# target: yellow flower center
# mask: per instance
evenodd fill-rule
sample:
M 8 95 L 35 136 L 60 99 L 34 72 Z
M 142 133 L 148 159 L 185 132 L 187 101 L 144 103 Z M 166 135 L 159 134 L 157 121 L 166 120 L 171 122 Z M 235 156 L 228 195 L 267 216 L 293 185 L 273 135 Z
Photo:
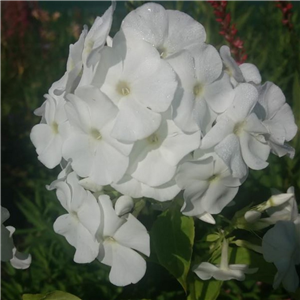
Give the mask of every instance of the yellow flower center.
M 90 134 L 94 139 L 99 140 L 103 139 L 102 138 L 102 136 L 99 130 L 95 128 L 93 128 L 90 130 Z
M 117 85 L 116 89 L 119 94 L 123 96 L 126 96 L 130 94 L 130 88 L 128 83 L 124 81 L 119 81 Z

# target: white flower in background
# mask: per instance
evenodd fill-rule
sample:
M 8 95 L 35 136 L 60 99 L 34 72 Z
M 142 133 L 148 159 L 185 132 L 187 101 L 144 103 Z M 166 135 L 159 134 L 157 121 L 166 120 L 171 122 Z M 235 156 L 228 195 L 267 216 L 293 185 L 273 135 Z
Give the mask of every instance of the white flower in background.
M 12 236 L 15 231 L 15 228 L 11 226 L 4 226 L 3 223 L 8 219 L 10 215 L 7 209 L 1 206 L 1 261 L 5 261 L 3 262 L 9 261 L 14 268 L 19 269 L 26 269 L 30 266 L 31 262 L 32 259 L 30 254 L 19 253 L 14 245 Z
M 207 262 L 203 262 L 193 268 L 193 270 L 200 279 L 204 280 L 208 280 L 212 278 L 212 277 L 218 280 L 224 281 L 233 279 L 241 281 L 245 280 L 245 274 L 253 274 L 259 269 L 255 268 L 248 269 L 250 268 L 244 264 L 228 264 L 228 241 L 224 238 L 222 246 L 221 261 L 220 265 L 214 265 Z
M 257 101 L 258 93 L 255 87 L 247 83 L 239 84 L 235 89 L 235 97 L 232 105 L 225 113 L 218 118 L 217 122 L 214 126 L 203 138 L 201 148 L 206 149 L 213 147 L 217 155 L 222 158 L 225 163 L 232 171 L 233 177 L 242 178 L 247 174 L 247 167 L 256 170 L 260 170 L 264 168 L 269 164 L 266 161 L 269 155 L 270 149 L 263 135 L 268 133 L 266 128 L 252 111 Z
M 206 213 L 211 214 L 219 214 L 225 206 L 234 198 L 238 191 L 238 189 L 241 184 L 240 180 L 232 177 L 230 170 L 219 157 L 212 153 L 210 157 L 203 159 L 186 162 L 180 165 L 176 177 L 176 182 L 184 191 L 184 205 L 181 210 L 184 215 L 193 216 L 200 216 Z
M 30 254 L 22 253 L 18 251 L 17 250 L 15 246 L 14 246 L 12 250 L 13 255 L 11 259 L 10 260 L 11 265 L 16 269 L 28 269 L 32 261 L 32 258 Z M 6 226 L 7 230 L 9 230 L 10 234 L 10 238 L 12 239 L 12 236 L 15 231 L 15 228 L 11 226 Z M 2 241 L 1 242 L 2 244 Z
M 123 194 L 128 195 L 134 198 L 148 197 L 161 202 L 172 200 L 181 190 L 176 183 L 175 179 L 173 178 L 169 181 L 159 186 L 152 187 L 137 180 L 130 175 L 131 174 L 126 173 L 120 181 L 116 183 L 112 183 L 111 185 L 114 189 Z
M 160 5 L 155 3 L 147 3 L 129 13 L 125 18 L 122 23 L 121 29 L 124 31 L 125 36 L 132 37 L 146 42 L 155 47 L 162 58 L 168 58 L 195 44 L 203 44 L 206 38 L 205 30 L 203 26 L 188 15 L 180 11 L 166 10 Z
M 286 142 L 290 141 L 296 134 L 298 129 L 294 118 L 293 113 L 290 107 L 286 102 L 285 97 L 282 92 L 280 88 L 274 84 L 270 82 L 266 82 L 259 90 L 259 97 L 258 102 L 254 109 L 254 110 L 258 117 L 263 123 L 267 129 L 269 134 L 267 140 L 271 148 L 272 152 L 280 157 L 287 154 L 293 159 L 295 150 L 290 146 Z
M 200 131 L 190 134 L 185 134 L 178 128 L 172 120 L 168 120 L 163 117 L 162 123 L 158 130 L 148 137 L 140 141 L 136 142 L 130 155 L 130 164 L 129 171 L 132 177 L 145 184 L 153 187 L 160 186 L 170 181 L 174 176 L 179 162 L 182 159 L 192 151 L 198 148 L 200 143 Z
M 291 221 L 295 223 L 300 222 L 300 215 L 298 212 L 298 206 L 295 197 L 294 191 L 294 187 L 290 187 L 287 191 L 287 193 L 281 193 L 273 188 L 272 193 L 272 197 L 265 202 L 258 205 L 247 212 L 246 211 L 245 217 L 246 221 L 254 224 L 253 226 L 258 229 L 267 227 L 274 224 L 279 221 Z M 261 218 L 262 214 L 265 210 L 269 217 Z
M 186 132 L 191 132 L 200 128 L 204 135 L 210 129 L 218 114 L 223 113 L 232 103 L 234 96 L 234 92 L 229 80 L 228 74 L 222 73 L 222 61 L 216 49 L 210 45 L 203 44 L 190 47 L 189 52 L 185 52 L 178 56 L 171 57 L 168 61 L 174 69 L 180 80 L 180 87 L 176 93 L 173 105 L 174 109 L 173 116 L 175 123 Z
M 87 263 L 92 261 L 98 256 L 99 244 L 96 238 L 96 233 L 99 228 L 101 219 L 100 218 L 100 212 L 99 207 L 95 198 L 90 192 L 85 190 L 80 186 L 76 174 L 73 172 L 67 176 L 66 182 L 62 181 L 57 181 L 52 185 L 56 190 L 57 198 L 68 213 L 58 217 L 53 226 L 55 232 L 62 235 L 66 238 L 70 245 L 74 246 L 76 250 L 74 257 L 74 261 L 78 263 Z
M 9 211 L 5 208 L 1 206 L 1 261 L 7 261 L 13 258 L 13 250 L 14 246 L 12 237 L 11 236 L 10 232 L 3 224 L 9 217 L 10 216 Z
M 262 245 L 263 255 L 266 261 L 274 263 L 278 271 L 275 276 L 273 284 L 273 288 L 276 289 L 281 283 L 286 290 L 290 292 L 295 292 L 299 285 L 299 278 L 295 266 L 300 264 L 300 223 L 296 224 L 291 221 L 278 221 L 273 228 L 269 229 L 263 237 Z
M 92 84 L 100 88 L 115 104 L 119 110 L 111 135 L 121 141 L 131 142 L 145 138 L 157 130 L 161 122 L 161 117 L 160 113 L 165 111 L 170 107 L 177 85 L 177 83 L 174 72 L 166 62 L 160 59 L 159 55 L 155 49 L 147 43 L 137 42 L 126 40 L 126 44 L 120 35 L 114 38 L 114 43 L 112 48 L 107 47 L 103 50 L 101 62 L 98 66 Z
M 137 283 L 144 275 L 146 271 L 146 263 L 144 259 L 137 251 L 147 256 L 150 254 L 150 245 L 149 236 L 145 227 L 133 216 L 129 214 L 127 219 L 119 218 L 112 206 L 112 203 L 108 196 L 104 195 L 99 196 L 99 204 L 101 212 L 101 226 L 98 235 L 99 240 L 101 241 L 98 258 L 99 262 L 112 267 L 109 276 L 111 283 L 118 286 L 125 286 L 131 283 Z
M 76 95 L 68 94 L 69 101 L 65 107 L 70 123 L 74 130 L 73 134 L 65 141 L 63 149 L 63 155 L 65 159 L 72 159 L 71 165 L 74 171 L 81 177 L 88 177 L 95 183 L 99 185 L 104 185 L 109 184 L 113 181 L 117 181 L 121 179 L 127 169 L 129 160 L 128 156 L 132 148 L 132 144 L 128 143 L 126 144 L 118 141 L 111 136 L 111 131 L 113 127 L 118 110 L 116 106 L 101 92 L 97 88 L 89 87 L 81 87 L 76 90 Z
M 70 129 L 68 120 L 64 109 L 65 101 L 61 96 L 57 96 L 54 98 L 49 95 L 45 95 L 46 99 L 43 110 L 44 112 L 42 120 L 43 123 L 38 124 L 33 127 L 29 137 L 36 148 L 37 155 L 38 153 L 38 158 L 47 168 L 51 169 L 57 166 L 61 162 L 62 156 L 62 146 L 65 139 L 70 133 Z
M 238 65 L 232 57 L 230 52 L 230 48 L 229 47 L 224 45 L 220 49 L 220 54 L 222 58 L 223 62 L 225 66 L 225 70 L 228 74 L 230 76 L 231 82 L 234 85 L 232 86 L 236 86 L 240 83 L 248 82 L 257 85 L 261 83 L 261 76 L 259 72 L 259 71 L 255 65 L 248 63 L 244 63 L 239 66 Z

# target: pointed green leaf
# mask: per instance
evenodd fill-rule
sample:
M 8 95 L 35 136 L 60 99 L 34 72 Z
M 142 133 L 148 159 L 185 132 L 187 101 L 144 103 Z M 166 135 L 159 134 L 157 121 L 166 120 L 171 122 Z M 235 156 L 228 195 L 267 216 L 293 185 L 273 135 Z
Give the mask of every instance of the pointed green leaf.
M 155 222 L 152 229 L 151 237 L 156 254 L 160 264 L 166 268 L 179 282 L 186 292 L 187 289 L 187 285 L 186 281 L 188 272 L 190 268 L 191 259 L 194 240 L 194 223 L 193 218 L 181 215 L 178 206 L 169 209 L 162 213 Z
M 24 294 L 22 297 L 23 300 L 79 300 L 81 299 L 69 293 L 64 292 L 60 291 L 55 291 L 45 294 Z

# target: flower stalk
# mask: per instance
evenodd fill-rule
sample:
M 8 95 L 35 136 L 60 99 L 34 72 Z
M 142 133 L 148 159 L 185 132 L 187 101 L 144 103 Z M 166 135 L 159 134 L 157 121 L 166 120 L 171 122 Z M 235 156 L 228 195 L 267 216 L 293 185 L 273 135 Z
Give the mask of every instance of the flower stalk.
M 220 24 L 220 29 L 219 34 L 223 36 L 229 44 L 231 51 L 235 59 L 239 65 L 245 62 L 247 58 L 246 50 L 244 48 L 244 43 L 241 38 L 236 36 L 238 32 L 235 24 L 231 24 L 231 14 L 226 11 L 227 5 L 227 1 L 208 1 L 214 9 L 214 13 L 216 17 L 216 21 Z

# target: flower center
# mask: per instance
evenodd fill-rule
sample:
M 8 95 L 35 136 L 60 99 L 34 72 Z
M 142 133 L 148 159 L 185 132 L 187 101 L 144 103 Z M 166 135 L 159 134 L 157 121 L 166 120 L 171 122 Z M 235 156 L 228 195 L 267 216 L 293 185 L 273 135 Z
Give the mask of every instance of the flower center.
M 244 128 L 245 122 L 239 122 L 237 123 L 236 123 L 234 127 L 233 132 L 236 136 L 238 136 L 243 132 Z
M 157 49 L 159 53 L 161 58 L 163 59 L 167 57 L 167 49 L 164 47 L 158 47 Z
M 198 83 L 194 86 L 193 91 L 193 92 L 196 97 L 201 95 L 202 94 L 204 89 L 202 84 L 200 83 Z
M 103 139 L 102 138 L 102 136 L 99 130 L 95 128 L 93 128 L 90 130 L 90 134 L 94 139 L 99 140 Z
M 219 179 L 219 175 L 218 174 L 214 174 L 207 180 L 211 183 L 217 181 Z
M 106 236 L 105 238 L 104 236 L 104 241 L 112 243 L 117 241 L 111 236 Z
M 154 144 L 158 143 L 159 139 L 157 135 L 155 134 L 153 134 L 147 138 L 147 140 L 150 144 Z
M 58 129 L 58 125 L 57 122 L 54 121 L 51 126 L 52 128 L 52 130 L 54 134 L 58 134 L 59 133 Z
M 126 96 L 130 94 L 130 89 L 128 83 L 124 81 L 119 81 L 117 85 L 116 89 L 119 94 L 123 96 Z

